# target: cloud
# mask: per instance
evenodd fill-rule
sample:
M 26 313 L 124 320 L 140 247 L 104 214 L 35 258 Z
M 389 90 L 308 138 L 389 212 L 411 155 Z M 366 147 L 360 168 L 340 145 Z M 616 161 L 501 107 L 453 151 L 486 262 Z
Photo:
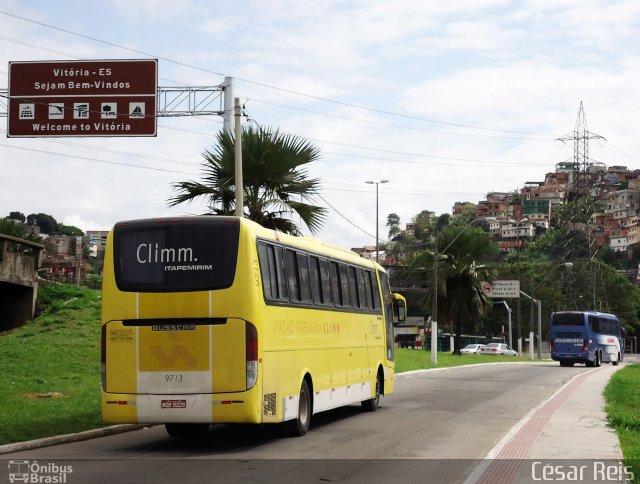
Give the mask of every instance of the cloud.
M 318 238 L 347 248 L 371 243 L 375 227 L 375 190 L 364 180 L 389 179 L 379 190 L 379 222 L 382 235 L 387 213 L 398 212 L 404 224 L 423 209 L 448 213 L 456 201 L 478 202 L 489 190 L 510 191 L 531 180 L 539 180 L 560 161 L 573 157 L 573 146 L 553 140 L 573 130 L 580 101 L 584 103 L 590 130 L 608 138 L 607 144 L 591 143 L 590 154 L 601 162 L 633 166 L 639 147 L 634 121 L 640 105 L 636 79 L 640 78 L 640 54 L 635 48 L 640 28 L 640 3 L 635 0 L 524 0 L 515 4 L 507 0 L 357 1 L 267 0 L 205 4 L 185 1 L 119 1 L 103 5 L 58 2 L 55 7 L 28 8 L 23 2 L 3 1 L 4 9 L 59 29 L 4 16 L 0 62 L 80 57 L 93 59 L 140 57 L 118 47 L 67 33 L 75 32 L 160 56 L 160 85 L 209 86 L 221 83 L 224 75 L 236 76 L 234 95 L 241 98 L 254 122 L 311 139 L 323 151 L 323 158 L 309 170 L 323 181 L 323 197 L 335 207 Z M 202 202 L 170 209 L 166 205 L 172 182 L 199 178 L 202 150 L 211 146 L 221 125 L 220 117 L 160 118 L 157 138 L 43 139 L 8 139 L 0 143 L 4 185 L 0 197 L 0 206 L 28 213 L 45 212 L 79 227 L 110 228 L 118 220 L 205 212 Z

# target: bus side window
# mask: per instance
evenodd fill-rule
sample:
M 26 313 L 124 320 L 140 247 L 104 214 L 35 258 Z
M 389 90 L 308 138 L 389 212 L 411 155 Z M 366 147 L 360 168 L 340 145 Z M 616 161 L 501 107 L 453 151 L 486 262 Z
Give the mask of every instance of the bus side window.
M 339 269 L 339 279 L 343 305 L 345 307 L 351 307 L 352 305 L 351 291 L 350 287 L 348 271 L 348 267 L 344 264 L 341 263 L 338 265 Z
M 342 295 L 337 262 L 331 261 L 330 264 L 330 279 L 331 287 L 333 295 L 333 299 L 337 307 L 342 307 L 343 305 Z
M 373 303 L 373 309 L 378 311 L 381 307 L 381 304 L 378 284 L 376 274 L 375 272 L 367 271 L 366 275 L 370 278 L 371 284 L 371 288 Z
M 331 305 L 333 302 L 330 274 L 329 265 L 329 261 L 325 259 L 320 259 L 319 263 L 320 267 L 320 274 L 322 293 L 322 298 L 323 304 L 327 305 Z
M 313 301 L 311 290 L 310 277 L 309 271 L 308 258 L 306 254 L 302 253 L 297 253 L 298 265 L 299 272 L 300 292 L 302 301 L 309 302 Z
M 288 300 L 288 288 L 286 272 L 284 252 L 282 247 L 275 246 L 274 250 L 275 260 L 276 276 L 278 288 L 278 298 L 282 300 Z
M 348 274 L 349 278 L 348 279 L 350 298 L 352 307 L 358 309 L 360 306 L 357 281 L 356 276 L 356 268 L 348 265 Z
M 297 263 L 296 252 L 291 250 L 286 250 L 286 264 L 287 276 L 288 282 L 289 294 L 291 301 L 300 301 L 301 297 Z
M 356 272 L 357 281 L 359 308 L 367 308 L 367 303 L 365 287 L 364 282 L 363 269 L 357 267 Z
M 274 246 L 260 243 L 258 247 L 259 258 L 262 280 L 264 296 L 268 299 L 274 299 L 278 298 L 277 289 L 278 291 L 275 261 Z
M 320 276 L 319 261 L 318 257 L 314 256 L 309 256 L 309 270 L 311 286 L 312 293 L 314 302 L 317 304 L 323 304 L 323 300 L 321 291 L 320 280 Z
M 366 302 L 366 306 L 370 309 L 374 309 L 372 294 L 371 280 L 369 271 L 363 271 L 364 286 L 365 292 Z
M 258 251 L 261 274 L 263 289 L 264 297 L 268 299 L 272 298 L 273 296 L 269 271 L 267 248 L 266 244 L 258 244 Z

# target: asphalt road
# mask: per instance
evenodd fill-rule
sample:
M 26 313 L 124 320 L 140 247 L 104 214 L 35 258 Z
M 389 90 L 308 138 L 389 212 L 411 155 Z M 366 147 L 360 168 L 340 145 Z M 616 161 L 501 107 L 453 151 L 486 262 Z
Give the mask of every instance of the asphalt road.
M 273 427 L 216 426 L 203 439 L 196 441 L 177 440 L 169 437 L 161 426 L 91 440 L 2 455 L 4 461 L 35 460 L 41 465 L 71 466 L 72 470 L 65 475 L 65 483 L 101 483 L 230 482 L 464 482 L 474 468 L 518 421 L 573 377 L 587 369 L 583 367 L 564 368 L 550 362 L 478 365 L 397 376 L 395 394 L 382 398 L 382 405 L 376 413 L 365 413 L 357 405 L 313 416 L 311 431 L 305 436 L 292 439 Z M 9 476 L 0 470 L 0 483 Z

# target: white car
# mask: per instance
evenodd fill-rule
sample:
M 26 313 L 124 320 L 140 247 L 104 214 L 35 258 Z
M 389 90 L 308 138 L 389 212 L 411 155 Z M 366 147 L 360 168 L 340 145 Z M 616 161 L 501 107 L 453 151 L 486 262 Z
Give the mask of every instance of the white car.
M 480 354 L 482 349 L 486 345 L 482 344 L 469 344 L 460 350 L 461 354 Z
M 480 354 L 487 355 L 497 355 L 514 356 L 518 356 L 518 353 L 509 347 L 509 345 L 502 343 L 489 343 L 481 350 Z

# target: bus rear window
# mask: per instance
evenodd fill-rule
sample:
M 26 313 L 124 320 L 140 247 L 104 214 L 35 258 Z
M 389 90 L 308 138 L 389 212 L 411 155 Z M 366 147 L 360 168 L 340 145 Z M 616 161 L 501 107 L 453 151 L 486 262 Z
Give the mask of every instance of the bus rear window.
M 218 217 L 162 220 L 152 219 L 119 223 L 114 227 L 113 242 L 115 278 L 118 288 L 123 291 L 146 292 L 172 292 L 223 289 L 231 286 L 234 280 L 238 250 L 239 236 L 239 224 L 237 220 Z
M 584 313 L 559 313 L 553 315 L 552 320 L 552 326 L 585 326 L 585 320 Z

